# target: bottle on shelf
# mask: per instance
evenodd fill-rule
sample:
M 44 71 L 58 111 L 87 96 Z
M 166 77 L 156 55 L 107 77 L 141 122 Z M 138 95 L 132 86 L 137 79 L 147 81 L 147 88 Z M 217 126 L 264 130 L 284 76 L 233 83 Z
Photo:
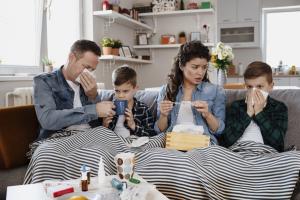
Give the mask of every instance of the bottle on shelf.
M 184 10 L 184 0 L 181 0 L 180 3 L 180 10 Z

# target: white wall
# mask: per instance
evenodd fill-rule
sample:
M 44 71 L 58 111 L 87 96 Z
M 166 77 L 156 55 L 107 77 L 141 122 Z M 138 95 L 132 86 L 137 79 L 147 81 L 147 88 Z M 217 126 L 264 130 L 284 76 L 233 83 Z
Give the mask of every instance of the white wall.
M 141 88 L 158 86 L 165 83 L 167 75 L 170 71 L 172 65 L 172 61 L 177 52 L 177 49 L 159 49 L 157 50 L 153 50 L 153 64 L 137 65 L 132 65 L 136 70 L 138 74 L 138 81 Z M 161 34 L 166 33 L 172 33 L 177 35 L 179 31 L 183 30 L 187 32 L 195 31 L 197 27 L 195 23 L 196 19 L 192 16 L 186 17 L 173 16 L 172 18 L 167 17 L 159 18 L 158 28 L 158 32 L 153 38 L 153 43 L 157 44 Z M 92 3 L 89 1 L 84 1 L 85 6 L 84 11 L 85 20 L 84 27 L 84 38 L 91 39 L 98 43 L 100 39 L 104 36 L 104 21 L 101 19 L 96 17 L 92 17 L 92 10 L 100 10 L 101 0 L 97 0 Z M 261 48 L 251 48 L 247 49 L 234 49 L 235 58 L 233 63 L 237 64 L 241 62 L 245 68 L 250 62 L 257 60 L 262 60 L 262 52 Z M 125 44 L 132 46 L 135 42 L 135 32 L 131 29 L 115 24 L 114 23 L 107 34 L 111 37 L 121 39 Z M 107 88 L 111 88 L 111 72 L 115 67 L 107 65 L 106 66 L 102 61 L 97 70 L 97 82 L 104 82 Z M 262 0 L 262 7 L 264 8 L 268 7 L 289 6 L 300 5 L 300 0 Z M 127 0 L 122 2 L 124 7 L 131 8 L 132 4 L 137 3 L 149 3 L 153 0 Z M 211 19 L 207 16 L 201 16 L 200 26 L 204 23 L 216 24 L 215 19 Z M 214 83 L 216 80 L 215 71 L 209 75 Z M 150 54 L 148 50 L 144 51 L 139 50 L 136 54 Z M 210 33 L 216 35 L 216 29 L 213 28 Z M 152 20 L 150 19 L 146 22 L 152 25 Z M 120 65 L 123 63 L 115 63 Z M 215 39 L 212 35 L 211 38 Z M 201 0 L 197 0 L 199 3 Z

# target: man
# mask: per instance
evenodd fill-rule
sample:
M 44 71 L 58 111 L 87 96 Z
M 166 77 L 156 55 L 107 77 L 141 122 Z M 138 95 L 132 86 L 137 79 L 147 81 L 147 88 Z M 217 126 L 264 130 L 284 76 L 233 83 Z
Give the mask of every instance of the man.
M 51 73 L 38 75 L 34 79 L 34 103 L 37 117 L 41 127 L 38 139 L 43 139 L 47 138 L 57 131 L 65 128 L 74 129 L 72 128 L 84 130 L 84 129 L 92 127 L 90 125 L 96 126 L 100 124 L 98 117 L 105 117 L 112 116 L 116 113 L 112 110 L 114 106 L 112 102 L 99 102 L 100 100 L 97 90 L 96 80 L 93 78 L 92 73 L 96 68 L 98 63 L 98 58 L 101 54 L 101 51 L 97 44 L 88 40 L 77 40 L 72 46 L 68 58 L 68 62 L 58 70 Z

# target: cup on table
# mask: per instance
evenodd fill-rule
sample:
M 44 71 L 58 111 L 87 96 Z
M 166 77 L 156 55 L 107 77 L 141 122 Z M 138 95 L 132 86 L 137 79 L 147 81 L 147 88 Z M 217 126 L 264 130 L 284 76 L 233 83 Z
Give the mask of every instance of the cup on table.
M 114 159 L 117 169 L 117 174 L 121 180 L 125 179 L 128 180 L 133 177 L 135 165 L 135 154 L 133 153 L 120 153 L 116 155 Z
M 125 111 L 128 106 L 128 101 L 126 100 L 120 100 L 116 99 L 114 102 L 114 104 L 116 108 L 115 107 L 116 113 L 116 115 L 124 115 L 125 113 Z

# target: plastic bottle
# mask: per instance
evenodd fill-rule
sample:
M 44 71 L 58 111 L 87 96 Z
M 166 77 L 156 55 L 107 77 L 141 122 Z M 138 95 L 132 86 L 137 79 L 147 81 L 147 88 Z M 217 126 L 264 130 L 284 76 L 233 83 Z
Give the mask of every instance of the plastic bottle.
M 180 2 L 180 10 L 184 10 L 184 1 L 182 0 Z
M 102 157 L 101 156 L 99 161 L 98 168 L 98 183 L 99 187 L 102 187 L 105 183 L 105 177 L 106 179 L 105 175 L 105 171 Z

